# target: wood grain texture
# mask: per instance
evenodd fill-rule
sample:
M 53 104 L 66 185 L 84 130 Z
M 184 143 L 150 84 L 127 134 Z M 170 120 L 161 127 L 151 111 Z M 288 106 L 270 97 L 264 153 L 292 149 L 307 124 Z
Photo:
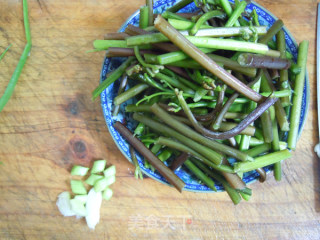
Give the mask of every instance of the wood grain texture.
M 141 0 L 93 1 L 29 0 L 30 21 L 33 40 L 32 52 L 23 71 L 13 97 L 0 115 L 0 159 L 4 164 L 0 166 L 0 239 L 268 239 L 320 239 L 320 233 L 320 184 L 320 168 L 319 161 L 313 152 L 313 146 L 318 142 L 316 108 L 315 54 L 316 0 L 281 0 L 277 1 L 265 0 L 257 1 L 262 5 L 281 18 L 298 42 L 308 38 L 310 45 L 308 63 L 311 91 L 311 98 L 308 119 L 303 133 L 293 157 L 283 164 L 284 177 L 280 183 L 276 182 L 271 175 L 265 184 L 255 183 L 250 186 L 253 190 L 253 196 L 250 202 L 243 202 L 235 207 L 225 193 L 209 194 L 199 194 L 187 192 L 180 193 L 151 179 L 135 180 L 133 176 L 133 167 L 127 162 L 111 139 L 104 121 L 99 101 L 91 102 L 90 93 L 98 83 L 101 66 L 104 53 L 85 54 L 85 51 L 92 48 L 92 41 L 97 38 L 103 38 L 104 33 L 116 31 L 125 20 L 145 2 Z M 102 203 L 101 221 L 94 232 L 90 231 L 83 220 L 62 217 L 55 204 L 57 196 L 62 191 L 69 190 L 70 168 L 73 164 L 82 164 L 90 166 L 93 159 L 104 158 L 117 167 L 117 183 L 113 186 L 114 196 L 111 201 Z M 22 1 L 0 0 L 0 53 L 12 42 L 12 47 L 0 64 L 0 92 L 4 89 L 18 61 L 25 43 L 22 15 Z

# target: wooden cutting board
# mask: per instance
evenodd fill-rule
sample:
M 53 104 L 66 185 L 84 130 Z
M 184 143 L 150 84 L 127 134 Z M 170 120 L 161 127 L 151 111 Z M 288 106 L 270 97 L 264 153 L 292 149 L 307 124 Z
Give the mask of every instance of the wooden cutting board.
M 20 78 L 12 99 L 0 114 L 0 159 L 3 163 L 0 167 L 0 239 L 320 239 L 319 161 L 313 152 L 313 147 L 318 140 L 316 122 L 315 40 L 316 22 L 316 0 L 283 0 L 275 1 L 263 0 L 257 1 L 283 20 L 298 42 L 308 38 L 310 42 L 308 65 L 311 93 L 309 113 L 303 133 L 293 157 L 283 164 L 283 180 L 277 183 L 270 174 L 265 184 L 255 183 L 250 186 L 253 190 L 253 198 L 234 207 L 226 193 L 202 194 L 186 192 L 180 193 L 151 179 L 135 180 L 133 176 L 133 168 L 122 155 L 110 137 L 102 113 L 99 100 L 92 102 L 90 98 L 91 91 L 97 86 L 104 53 L 86 53 L 92 46 L 92 41 L 103 37 L 104 33 L 116 31 L 125 20 L 145 2 L 141 0 L 93 1 L 29 0 L 29 12 L 33 43 L 32 51 Z M 89 230 L 83 219 L 67 218 L 62 217 L 55 204 L 57 196 L 62 191 L 69 190 L 70 168 L 74 163 L 89 166 L 94 159 L 107 159 L 109 163 L 117 166 L 117 182 L 112 186 L 114 193 L 112 200 L 103 202 L 101 213 L 101 221 L 94 232 Z M 0 0 L 0 53 L 12 42 L 12 47 L 0 64 L 0 90 L 2 93 L 18 61 L 25 43 L 22 13 L 22 1 Z

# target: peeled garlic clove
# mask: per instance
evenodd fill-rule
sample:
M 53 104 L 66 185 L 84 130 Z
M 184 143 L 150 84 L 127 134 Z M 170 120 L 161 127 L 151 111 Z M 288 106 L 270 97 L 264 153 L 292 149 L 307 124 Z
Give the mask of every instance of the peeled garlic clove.
M 63 216 L 75 216 L 76 214 L 71 208 L 70 197 L 71 199 L 70 193 L 66 191 L 67 192 L 61 192 L 63 193 L 59 194 L 58 199 L 56 203 L 57 206 L 60 212 Z
M 100 192 L 96 192 L 93 187 L 89 192 L 86 204 L 86 208 L 87 212 L 86 221 L 89 228 L 94 230 L 97 223 L 98 225 L 100 218 L 100 211 L 102 200 L 102 193 Z

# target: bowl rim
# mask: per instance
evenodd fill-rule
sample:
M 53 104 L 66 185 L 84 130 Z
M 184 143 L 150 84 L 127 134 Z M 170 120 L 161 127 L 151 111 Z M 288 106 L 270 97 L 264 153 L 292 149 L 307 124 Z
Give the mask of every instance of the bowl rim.
M 309 76 L 308 71 L 306 68 L 305 83 L 306 93 L 305 97 L 306 101 L 305 113 L 302 120 L 302 124 L 299 130 L 298 135 L 298 139 L 300 138 L 306 122 L 309 110 L 310 98 L 310 91 Z M 132 159 L 128 156 L 126 154 L 120 145 L 111 132 L 111 130 L 107 122 L 107 116 L 103 107 L 103 97 L 102 93 L 100 97 L 101 101 L 101 105 L 103 113 L 104 118 L 108 129 L 108 131 L 117 147 L 125 158 L 133 165 Z M 210 193 L 225 192 L 225 189 L 220 189 L 216 191 L 211 190 L 213 189 L 201 190 L 186 188 L 181 189 L 184 191 L 202 193 Z M 139 9 L 132 14 L 128 17 L 118 30 L 119 32 L 126 27 L 130 19 L 136 17 L 139 13 Z M 268 10 L 256 2 L 251 0 L 251 4 L 252 4 L 258 7 L 263 10 L 271 16 L 275 20 L 280 19 L 277 17 Z M 141 169 L 144 175 L 148 176 L 148 177 L 161 183 L 168 186 L 173 187 L 172 185 L 160 179 L 156 178 L 147 172 Z M 291 39 L 296 48 L 298 48 L 298 44 L 293 36 L 286 26 L 282 27 Z M 105 55 L 102 65 L 102 69 L 100 73 L 100 84 L 102 81 L 103 69 L 107 57 Z M 246 186 L 256 182 L 259 178 L 254 178 L 246 183 Z M 265 173 L 269 174 L 271 171 L 270 169 Z

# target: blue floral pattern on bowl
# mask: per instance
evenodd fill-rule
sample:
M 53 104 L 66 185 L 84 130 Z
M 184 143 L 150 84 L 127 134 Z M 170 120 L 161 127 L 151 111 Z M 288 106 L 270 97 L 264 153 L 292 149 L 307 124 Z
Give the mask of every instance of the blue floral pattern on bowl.
M 113 124 L 114 121 L 119 121 L 127 124 L 127 126 L 130 130 L 134 130 L 134 128 L 137 124 L 130 116 L 130 114 L 125 114 L 125 106 L 133 103 L 133 99 L 128 101 L 121 106 L 118 116 L 113 116 L 112 113 L 113 100 L 117 93 L 119 86 L 119 81 L 116 81 L 101 93 L 101 103 L 106 123 L 110 133 L 118 147 L 125 157 L 131 162 L 131 159 L 129 151 L 129 146 L 125 139 L 114 129 Z M 174 172 L 186 183 L 184 190 L 196 192 L 214 192 L 209 188 L 202 184 L 186 169 L 183 166 Z M 247 6 L 246 10 L 250 12 L 255 8 L 259 16 L 259 20 L 260 24 L 269 26 L 273 24 L 277 18 L 268 11 L 256 3 L 252 2 Z M 304 88 L 301 117 L 300 115 L 299 135 L 301 134 L 307 114 L 309 99 L 309 89 L 308 78 L 307 76 Z M 123 58 L 105 58 L 103 64 L 100 79 L 102 82 L 105 78 L 107 73 L 117 68 L 125 59 Z M 137 154 L 138 161 L 144 174 L 160 182 L 168 185 L 168 183 L 157 171 L 153 172 L 149 169 L 145 168 L 143 164 L 143 158 L 141 155 Z M 295 62 L 297 57 L 297 44 L 287 29 L 284 28 L 287 47 L 288 51 L 293 54 Z M 176 0 L 157 0 L 154 5 L 154 12 L 160 14 L 177 2 Z M 118 31 L 123 32 L 128 24 L 132 24 L 138 27 L 139 21 L 139 11 L 136 11 L 121 27 Z M 253 171 L 244 174 L 243 181 L 248 184 L 253 182 L 258 179 L 259 176 L 257 172 Z M 181 12 L 192 12 L 198 10 L 194 3 L 192 3 L 179 11 Z M 218 191 L 225 191 L 220 183 L 216 182 L 216 187 Z M 273 168 L 269 166 L 264 169 L 268 172 Z

